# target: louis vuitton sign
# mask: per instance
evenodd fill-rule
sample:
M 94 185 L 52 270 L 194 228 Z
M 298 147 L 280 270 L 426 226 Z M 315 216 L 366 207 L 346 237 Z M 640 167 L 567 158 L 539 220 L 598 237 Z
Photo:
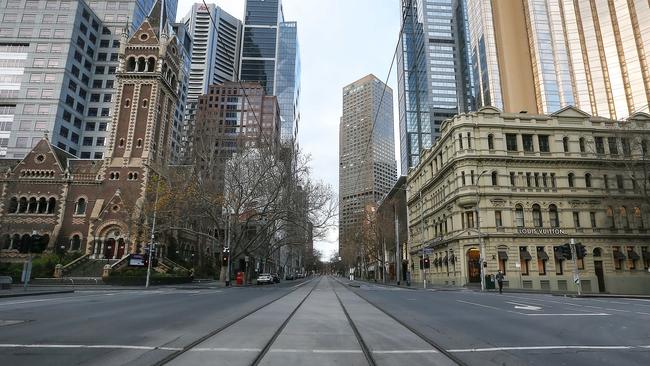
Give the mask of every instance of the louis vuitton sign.
M 518 228 L 517 233 L 521 235 L 543 235 L 560 236 L 564 236 L 568 235 L 563 229 L 557 228 Z

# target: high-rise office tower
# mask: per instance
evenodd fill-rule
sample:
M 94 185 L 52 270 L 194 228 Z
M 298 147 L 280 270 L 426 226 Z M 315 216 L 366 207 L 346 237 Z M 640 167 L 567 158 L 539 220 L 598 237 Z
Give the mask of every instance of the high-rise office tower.
M 343 111 L 339 127 L 339 253 L 345 253 L 344 247 L 355 240 L 354 236 L 361 224 L 366 205 L 376 203 L 388 193 L 397 179 L 396 163 L 394 157 L 393 117 L 392 90 L 373 75 L 369 75 L 343 88 Z
M 199 96 L 206 94 L 210 85 L 237 80 L 239 72 L 239 62 L 241 43 L 242 25 L 241 21 L 213 4 L 205 5 L 201 3 L 195 3 L 182 21 L 190 31 L 193 41 L 188 91 L 188 99 L 185 111 L 185 135 L 187 139 L 184 144 L 186 155 L 190 155 L 194 140 L 192 138 L 196 120 L 197 104 Z
M 247 0 L 246 5 L 239 75 L 240 80 L 247 81 L 259 81 L 264 88 L 267 94 L 278 96 L 282 121 L 283 139 L 285 143 L 290 141 L 291 136 L 295 136 L 300 115 L 299 111 L 300 81 L 300 64 L 296 22 L 285 22 L 281 0 Z
M 402 0 L 402 20 L 403 32 L 401 42 L 401 51 L 398 55 L 398 81 L 401 172 L 405 175 L 409 168 L 418 164 L 420 151 L 430 147 L 439 134 L 440 123 L 471 106 L 466 105 L 461 86 L 460 59 L 458 39 L 458 25 L 455 21 L 455 8 L 452 0 Z
M 300 118 L 299 106 L 300 88 L 300 68 L 299 47 L 297 33 L 297 22 L 284 22 L 279 24 L 277 63 L 275 79 L 275 95 L 277 96 L 281 114 L 281 139 L 283 143 L 288 143 L 296 140 Z
M 104 157 L 112 113 L 112 101 L 115 91 L 115 74 L 118 64 L 118 51 L 122 29 L 128 24 L 133 32 L 135 27 L 127 22 L 135 19 L 138 12 L 150 13 L 155 2 L 141 0 L 119 1 L 97 0 L 88 2 L 55 0 L 51 1 L 26 0 L 0 2 L 0 11 L 3 15 L 0 25 L 0 75 L 0 130 L 0 157 L 22 158 L 46 132 L 50 137 L 52 144 L 78 157 L 99 159 Z M 166 1 L 169 16 L 175 16 L 175 1 Z
M 648 64 L 650 38 L 645 31 L 650 28 L 650 7 L 645 0 L 618 1 L 560 0 L 508 0 L 500 1 L 478 0 L 462 0 L 467 2 L 467 17 L 472 68 L 476 71 L 473 76 L 478 106 L 493 105 L 508 112 L 551 113 L 571 104 L 590 114 L 621 120 L 636 111 L 647 111 L 650 100 L 650 71 Z

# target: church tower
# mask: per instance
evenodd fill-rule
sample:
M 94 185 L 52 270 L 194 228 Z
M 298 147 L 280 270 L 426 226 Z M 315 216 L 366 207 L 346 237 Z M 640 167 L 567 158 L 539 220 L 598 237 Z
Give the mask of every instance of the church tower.
M 170 157 L 170 136 L 176 104 L 178 100 L 179 85 L 178 78 L 181 60 L 178 42 L 165 17 L 164 0 L 158 0 L 150 14 L 138 29 L 131 36 L 127 35 L 125 30 L 121 37 L 120 50 L 120 63 L 116 74 L 117 82 L 117 90 L 114 107 L 114 116 L 109 141 L 106 163 L 108 169 L 147 167 L 157 168 L 167 165 Z

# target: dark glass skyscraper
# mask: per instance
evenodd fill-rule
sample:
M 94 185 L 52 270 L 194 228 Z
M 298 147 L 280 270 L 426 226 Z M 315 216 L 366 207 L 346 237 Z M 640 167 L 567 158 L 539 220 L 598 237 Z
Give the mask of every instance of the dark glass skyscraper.
M 286 143 L 296 137 L 299 118 L 300 72 L 300 62 L 296 22 L 285 22 L 283 12 L 281 0 L 247 0 L 245 15 L 240 62 L 240 81 L 259 81 L 264 88 L 267 95 L 277 95 L 281 116 L 282 141 Z
M 406 174 L 409 167 L 417 165 L 421 151 L 431 146 L 439 134 L 440 124 L 464 109 L 461 85 L 458 31 L 455 21 L 455 0 L 402 0 L 403 35 L 401 41 L 401 52 L 398 58 L 398 73 L 399 113 L 401 169 L 402 174 Z

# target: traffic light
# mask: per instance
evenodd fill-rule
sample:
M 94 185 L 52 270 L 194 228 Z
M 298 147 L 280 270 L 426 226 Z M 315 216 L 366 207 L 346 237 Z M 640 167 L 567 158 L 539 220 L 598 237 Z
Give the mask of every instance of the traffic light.
M 224 248 L 222 255 L 222 264 L 223 266 L 227 266 L 228 264 L 229 248 Z
M 568 243 L 561 246 L 561 250 L 563 255 L 567 260 L 572 259 L 572 253 L 570 245 Z
M 430 267 L 430 262 L 429 257 L 425 257 L 424 260 L 424 267 L 425 269 L 429 269 Z
M 575 246 L 576 254 L 578 259 L 581 259 L 586 257 L 587 253 L 586 247 L 580 243 L 576 243 Z

